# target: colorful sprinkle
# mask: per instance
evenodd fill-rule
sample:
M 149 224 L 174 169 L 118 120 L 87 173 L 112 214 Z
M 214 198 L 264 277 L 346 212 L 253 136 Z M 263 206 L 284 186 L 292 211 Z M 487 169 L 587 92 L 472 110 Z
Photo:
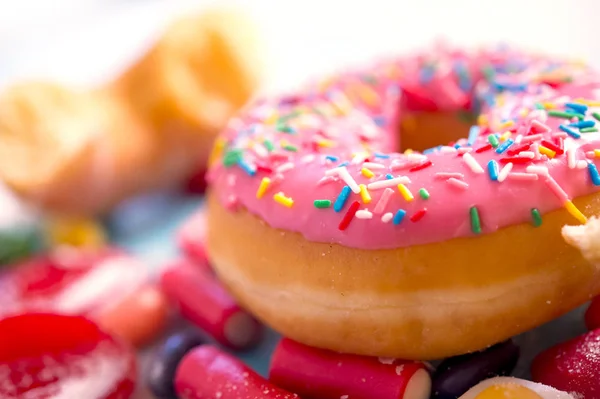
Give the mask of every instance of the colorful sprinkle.
M 313 202 L 315 208 L 322 209 L 331 207 L 332 203 L 331 200 L 326 200 L 315 200 L 314 203 Z
M 600 175 L 596 166 L 596 165 L 591 162 L 587 164 L 588 171 L 593 184 L 596 186 L 600 186 Z
M 362 200 L 364 204 L 368 204 L 370 203 L 372 199 L 369 193 L 365 184 L 361 184 L 359 185 L 360 189 L 360 195 Z
M 410 190 L 403 184 L 401 183 L 397 185 L 399 191 L 403 198 L 408 202 L 410 202 L 414 200 L 414 197 Z
M 358 210 L 355 215 L 356 217 L 356 218 L 365 220 L 368 219 L 372 219 L 373 215 L 373 213 L 366 209 L 362 209 L 364 210 Z
M 584 114 L 587 112 L 588 108 L 586 105 L 575 103 L 566 103 L 564 107 L 569 108 L 578 113 Z
M 422 199 L 426 200 L 430 198 L 430 194 L 429 193 L 425 188 L 421 188 L 419 191 L 419 195 L 420 195 Z
M 360 204 L 358 201 L 354 201 L 349 208 L 347 212 L 344 216 L 338 227 L 340 231 L 341 230 L 346 230 L 350 223 L 354 217 L 360 206 Z
M 556 152 L 548 148 L 543 146 L 539 146 L 539 152 L 544 155 L 548 156 L 549 158 L 553 158 L 556 156 Z
M 373 208 L 373 213 L 378 214 L 382 213 L 386 207 L 391 197 L 394 193 L 394 192 L 395 191 L 390 188 L 386 188 L 382 194 L 374 209 Z
M 334 211 L 336 212 L 340 212 L 343 208 L 347 201 L 350 195 L 351 191 L 350 187 L 348 186 L 344 186 L 341 191 L 336 200 L 334 204 Z
M 585 116 L 581 114 L 575 114 L 575 113 L 559 111 L 551 110 L 552 111 L 548 111 L 548 116 L 553 117 L 566 119 L 570 119 L 574 117 L 579 117 L 583 118 Z
M 463 159 L 467 165 L 473 172 L 478 174 L 483 173 L 484 173 L 484 170 L 474 157 L 470 154 L 469 153 L 465 153 L 464 155 L 463 153 Z
M 565 132 L 572 137 L 576 139 L 578 139 L 581 137 L 580 133 L 577 132 L 566 126 L 562 124 L 560 126 L 559 124 L 559 129 Z
M 420 164 L 409 169 L 409 172 L 415 172 L 426 168 L 432 165 L 432 163 L 430 160 L 426 160 L 426 161 Z
M 514 141 L 511 139 L 507 139 L 507 140 L 497 147 L 495 151 L 497 152 L 495 153 L 501 154 L 507 150 L 510 146 L 514 144 Z
M 271 179 L 267 177 L 263 177 L 259 186 L 256 193 L 256 198 L 261 199 L 264 195 L 268 188 L 271 182 Z
M 593 112 L 591 115 L 598 121 L 600 121 L 600 113 L 596 112 Z
M 368 178 L 371 178 L 375 176 L 375 175 L 370 169 L 363 167 L 361 170 L 362 175 Z
M 498 162 L 494 160 L 490 160 L 487 165 L 488 173 L 492 181 L 496 181 L 498 180 L 499 168 Z
M 471 229 L 474 234 L 479 234 L 482 232 L 480 218 L 478 208 L 474 206 L 470 208 Z
M 465 182 L 461 180 L 452 177 L 447 180 L 446 181 L 446 182 L 454 187 L 458 188 L 462 190 L 466 190 L 469 186 L 468 183 Z
M 396 225 L 400 224 L 404 218 L 407 212 L 405 210 L 401 209 L 399 209 L 396 213 L 393 218 L 393 224 Z
M 536 208 L 532 208 L 531 211 L 532 222 L 535 227 L 538 227 L 542 225 L 542 217 L 538 209 Z
M 427 208 L 424 208 L 418 211 L 410 217 L 411 222 L 417 222 L 422 219 L 425 215 L 427 211 Z
M 381 220 L 383 223 L 387 223 L 394 218 L 394 214 L 390 212 L 388 212 L 383 215 L 382 214 Z
M 493 148 L 497 148 L 499 145 L 499 141 L 495 134 L 491 134 L 488 136 L 488 140 L 489 144 L 491 144 Z
M 580 222 L 580 223 L 585 224 L 587 223 L 587 217 L 569 200 L 567 201 L 566 201 L 564 205 L 568 212 Z
M 480 133 L 480 127 L 476 125 L 472 125 L 474 126 L 471 126 L 469 131 L 467 143 L 469 146 L 473 146 Z
M 399 176 L 401 177 L 392 178 L 370 183 L 366 186 L 370 190 L 375 190 L 389 187 L 393 187 L 399 184 L 407 184 L 411 182 L 409 178 L 405 176 Z
M 506 179 L 508 175 L 511 171 L 513 167 L 513 163 L 511 162 L 509 162 L 501 169 L 498 175 L 498 182 L 502 182 Z
M 292 198 L 288 197 L 287 197 L 281 192 L 275 194 L 273 198 L 276 202 L 289 208 L 291 208 L 292 207 L 294 202 Z
M 563 203 L 570 200 L 569 199 L 567 193 L 560 186 L 556 181 L 556 180 L 549 175 L 547 175 L 545 181 L 546 184 L 559 200 Z

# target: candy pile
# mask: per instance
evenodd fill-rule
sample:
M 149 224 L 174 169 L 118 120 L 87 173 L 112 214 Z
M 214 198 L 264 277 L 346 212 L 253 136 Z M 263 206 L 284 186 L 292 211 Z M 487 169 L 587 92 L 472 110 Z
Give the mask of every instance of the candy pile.
M 588 333 L 542 352 L 531 364 L 532 382 L 510 376 L 519 358 L 519 347 L 511 340 L 497 344 L 483 351 L 443 360 L 434 367 L 430 363 L 341 354 L 306 346 L 285 338 L 279 341 L 272 355 L 267 379 L 256 373 L 232 353 L 256 347 L 265 331 L 262 325 L 241 307 L 220 284 L 209 264 L 204 246 L 204 220 L 201 212 L 194 215 L 181 229 L 177 240 L 183 256 L 164 265 L 158 281 L 153 280 L 143 263 L 119 248 L 104 246 L 97 248 L 60 247 L 3 269 L 0 275 L 0 398 L 100 398 L 105 399 L 146 398 L 135 394 L 139 387 L 147 388 L 158 399 L 293 399 L 430 399 L 591 399 L 600 398 L 600 298 L 593 300 L 585 315 Z M 181 324 L 154 347 L 144 365 L 137 364 L 136 348 L 141 351 L 172 325 Z M 137 377 L 139 370 L 144 375 L 140 382 Z

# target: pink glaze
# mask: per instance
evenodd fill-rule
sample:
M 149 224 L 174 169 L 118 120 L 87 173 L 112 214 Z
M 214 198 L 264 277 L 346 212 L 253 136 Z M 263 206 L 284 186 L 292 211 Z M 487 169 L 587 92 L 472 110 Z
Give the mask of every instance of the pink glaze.
M 307 240 L 367 249 L 404 247 L 490 233 L 507 226 L 532 220 L 532 209 L 537 209 L 541 215 L 565 206 L 573 198 L 598 191 L 600 187 L 593 184 L 587 162 L 598 164 L 598 158 L 588 155 L 600 146 L 600 134 L 593 132 L 581 133 L 578 127 L 568 127 L 581 137 L 574 139 L 558 126 L 572 121 L 548 115 L 549 109 L 538 109 L 543 102 L 557 112 L 570 109 L 563 104 L 583 100 L 590 106 L 583 119 L 588 124 L 599 122 L 591 115 L 600 108 L 600 81 L 595 73 L 580 64 L 519 53 L 505 49 L 469 53 L 438 48 L 433 55 L 386 61 L 364 71 L 347 73 L 309 85 L 295 94 L 256 101 L 234 118 L 216 143 L 216 160 L 210 168 L 209 183 L 223 204 L 233 211 L 244 208 L 261 218 L 271 227 L 301 233 Z M 403 112 L 428 111 L 461 111 L 480 104 L 479 133 L 470 144 L 466 138 L 458 141 L 460 148 L 445 146 L 420 154 L 395 154 L 398 146 L 398 128 Z M 368 195 L 352 193 L 339 213 L 332 207 L 346 183 L 333 169 L 347 161 L 346 170 L 357 185 L 367 185 Z M 370 184 L 386 180 L 386 174 L 391 174 L 405 185 L 415 199 L 407 201 L 395 184 L 388 187 L 395 191 L 377 207 L 386 188 L 368 188 Z M 506 133 L 515 143 L 500 155 L 489 145 L 488 136 L 493 133 L 499 138 Z M 550 160 L 541 140 L 564 147 Z M 488 171 L 489 160 L 498 161 L 499 178 L 494 181 Z M 471 207 L 477 208 L 482 231 L 472 228 Z M 256 197 L 263 178 L 271 179 L 261 198 Z M 481 71 L 494 66 L 495 77 L 485 80 Z M 331 200 L 330 208 L 316 208 L 314 200 Z M 407 213 L 397 225 L 393 217 L 400 209 Z M 427 200 L 418 194 L 422 187 L 430 195 Z M 353 216 L 345 216 L 350 208 Z

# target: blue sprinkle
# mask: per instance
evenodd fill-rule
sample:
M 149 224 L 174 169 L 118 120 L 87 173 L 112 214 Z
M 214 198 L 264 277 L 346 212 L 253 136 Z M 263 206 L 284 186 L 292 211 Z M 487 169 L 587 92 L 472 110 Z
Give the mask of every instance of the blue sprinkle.
M 349 165 L 349 163 L 350 162 L 347 161 L 343 162 L 336 167 L 343 167 Z
M 386 118 L 382 116 L 376 116 L 372 118 L 374 122 L 377 126 L 381 127 L 386 125 Z
M 256 174 L 256 170 L 249 165 L 243 160 L 239 160 L 238 163 L 238 164 L 248 175 L 253 176 Z
M 565 106 L 566 107 L 571 109 L 577 112 L 578 113 L 585 114 L 586 111 L 587 113 L 588 107 L 588 106 L 582 104 L 574 103 L 566 103 Z
M 559 124 L 559 129 L 565 132 L 575 139 L 577 139 L 581 138 L 581 137 L 580 133 L 577 132 L 566 126 L 562 124 L 560 126 Z
M 338 157 L 330 155 L 327 155 L 325 158 L 330 161 L 335 162 L 336 162 L 340 159 Z
M 500 144 L 496 149 L 496 153 L 501 154 L 507 150 L 514 142 L 512 139 L 507 139 L 504 143 Z
M 457 149 L 461 148 L 461 145 L 457 143 L 455 145 L 454 143 L 454 148 Z
M 433 79 L 435 72 L 435 68 L 432 66 L 426 66 L 421 69 L 419 76 L 419 79 L 420 83 L 424 84 L 428 83 Z
M 351 190 L 349 186 L 344 186 L 342 190 L 336 200 L 334 204 L 334 211 L 336 212 L 340 212 L 344 206 L 348 199 L 351 192 Z
M 430 154 L 435 152 L 440 149 L 441 149 L 442 146 L 441 145 L 439 146 L 433 147 L 425 150 L 421 153 L 426 154 Z
M 592 182 L 595 186 L 600 186 L 600 175 L 597 168 L 592 162 L 588 163 L 588 169 Z
M 387 179 L 389 180 L 394 178 L 395 177 L 391 174 L 390 173 L 386 174 L 386 179 Z
M 521 84 L 511 84 L 507 83 L 493 82 L 493 86 L 496 90 L 501 91 L 522 92 L 527 90 L 527 85 L 523 83 Z
M 397 211 L 393 219 L 393 224 L 396 225 L 400 224 L 406 214 L 406 211 L 401 209 Z
M 374 153 L 374 156 L 377 158 L 386 159 L 390 158 L 390 156 L 385 154 L 379 153 Z
M 499 168 L 498 162 L 494 160 L 490 160 L 487 165 L 488 171 L 490 178 L 493 182 L 498 180 Z
M 569 124 L 568 126 L 577 128 L 581 129 L 583 128 L 594 127 L 595 125 L 595 121 L 591 120 L 588 120 L 584 121 L 580 121 L 573 123 Z
M 479 135 L 480 131 L 480 127 L 476 125 L 474 125 L 470 127 L 467 143 L 469 146 L 473 146 L 476 140 Z

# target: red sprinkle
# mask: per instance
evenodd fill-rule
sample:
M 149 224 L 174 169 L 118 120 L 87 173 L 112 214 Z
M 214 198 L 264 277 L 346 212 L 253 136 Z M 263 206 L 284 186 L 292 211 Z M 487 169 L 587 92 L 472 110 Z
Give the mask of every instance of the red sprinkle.
M 427 208 L 423 208 L 412 215 L 410 219 L 412 222 L 416 222 L 423 218 L 427 211 Z
M 476 153 L 481 153 L 485 151 L 489 150 L 493 148 L 491 144 L 487 144 L 475 150 Z
M 502 158 L 498 161 L 502 164 L 512 163 L 515 164 L 526 164 L 531 162 L 532 160 L 531 158 L 523 157 L 505 157 L 507 158 Z
M 531 147 L 531 143 L 528 143 L 512 148 L 507 151 L 507 155 L 513 156 L 518 154 L 522 151 L 526 151 L 527 150 Z
M 360 206 L 360 204 L 358 201 L 354 201 L 349 208 L 347 212 L 340 223 L 338 228 L 343 231 L 347 228 L 354 217 Z
M 564 149 L 550 141 L 546 140 L 542 140 L 540 144 L 546 147 L 555 152 L 556 152 L 557 155 L 561 155 L 564 153 Z M 561 145 L 562 143 L 562 139 L 560 139 L 561 141 Z
M 426 161 L 420 164 L 409 169 L 409 172 L 415 172 L 426 168 L 432 165 L 432 162 L 429 160 Z
M 270 167 L 260 164 L 257 163 L 256 166 L 257 171 L 264 172 L 270 174 L 273 172 L 273 169 Z

